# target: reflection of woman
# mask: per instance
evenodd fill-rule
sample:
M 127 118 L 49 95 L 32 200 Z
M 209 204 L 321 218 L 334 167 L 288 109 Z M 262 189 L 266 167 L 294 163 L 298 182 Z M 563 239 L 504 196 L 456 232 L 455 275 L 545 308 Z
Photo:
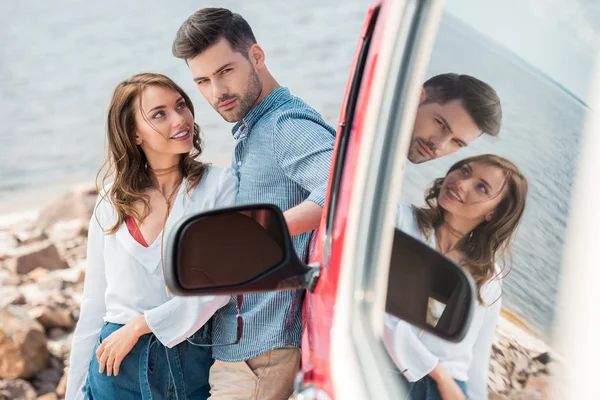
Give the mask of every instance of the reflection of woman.
M 445 177 L 436 180 L 426 195 L 426 206 L 422 208 L 399 205 L 396 227 L 427 243 L 470 272 L 476 283 L 478 300 L 471 323 L 465 338 L 459 343 L 452 343 L 427 333 L 422 334 L 418 329 L 389 315 L 385 317 L 384 342 L 395 363 L 410 383 L 409 388 L 413 399 L 464 399 L 467 391 L 470 399 L 487 399 L 487 378 L 493 335 L 500 309 L 501 283 L 501 272 L 496 266 L 496 262 L 507 249 L 524 210 L 528 186 L 527 182 L 515 165 L 503 158 L 493 155 L 482 155 L 463 160 L 452 166 Z
M 233 204 L 237 189 L 237 180 L 232 169 L 210 167 L 196 160 L 202 150 L 199 128 L 195 123 L 191 101 L 181 88 L 165 76 L 156 74 L 140 74 L 120 83 L 115 90 L 109 108 L 107 125 L 109 174 L 114 182 L 102 191 L 90 223 L 85 284 L 79 321 L 73 339 L 67 389 L 67 399 L 87 397 L 96 399 L 147 398 L 163 399 L 172 398 L 207 399 L 209 392 L 208 373 L 213 360 L 209 348 L 190 345 L 185 338 L 194 335 L 194 340 L 210 340 L 208 327 L 200 329 L 229 298 L 221 296 L 195 297 L 173 297 L 166 291 L 162 268 L 162 250 L 164 239 L 176 222 L 184 216 Z

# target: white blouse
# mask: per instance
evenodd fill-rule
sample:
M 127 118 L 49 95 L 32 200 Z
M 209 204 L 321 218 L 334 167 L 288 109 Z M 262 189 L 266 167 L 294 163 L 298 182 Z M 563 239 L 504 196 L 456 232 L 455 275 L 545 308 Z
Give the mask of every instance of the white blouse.
M 230 296 L 177 297 L 167 296 L 160 258 L 161 235 L 148 247 L 144 247 L 131 236 L 125 222 L 114 235 L 105 235 L 104 231 L 113 226 L 116 219 L 116 212 L 107 199 L 100 202 L 90 222 L 89 230 L 85 280 L 79 320 L 73 336 L 68 377 L 66 400 L 83 398 L 82 390 L 87 377 L 87 371 L 98 336 L 104 322 L 124 324 L 143 314 L 150 329 L 163 345 L 172 347 L 180 343 L 193 334 L 209 320 L 215 312 L 229 301 Z M 232 168 L 210 167 L 201 181 L 189 194 L 186 185 L 182 185 L 174 202 L 164 229 L 166 239 L 174 224 L 184 217 L 210 210 L 234 205 L 239 182 Z
M 406 322 L 386 313 L 384 317 L 384 341 L 385 347 L 399 369 L 409 381 L 416 382 L 429 374 L 439 362 L 454 379 L 467 382 L 468 398 L 476 400 L 488 399 L 487 382 L 493 336 L 501 307 L 501 280 L 499 277 L 491 280 L 484 285 L 481 292 L 484 303 L 490 305 L 486 308 L 477 302 L 471 322 L 466 335 L 460 343 L 453 343 L 426 332 L 419 338 L 420 329 L 413 326 Z M 410 206 L 399 204 L 398 209 L 396 227 L 435 248 L 435 237 L 426 238 L 420 233 L 414 212 Z

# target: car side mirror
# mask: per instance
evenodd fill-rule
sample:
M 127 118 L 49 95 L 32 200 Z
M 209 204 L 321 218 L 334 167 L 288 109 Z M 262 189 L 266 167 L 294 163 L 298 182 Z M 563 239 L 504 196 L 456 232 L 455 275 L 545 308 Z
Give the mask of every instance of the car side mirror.
M 167 240 L 165 260 L 165 279 L 169 288 L 174 294 L 182 296 L 205 295 L 231 295 L 279 290 L 300 289 L 313 290 L 320 274 L 320 268 L 309 267 L 301 262 L 295 253 L 283 214 L 275 205 L 260 204 L 216 210 L 203 213 L 183 219 L 175 227 Z M 468 274 L 429 246 L 396 229 L 390 268 L 386 312 L 449 340 L 460 341 L 469 324 L 474 302 L 474 285 Z
M 391 256 L 386 307 L 386 312 L 450 341 L 457 342 L 463 339 L 468 329 L 476 301 L 474 281 L 468 273 L 453 262 L 423 242 L 396 228 Z
M 174 294 L 182 296 L 199 295 L 236 294 L 291 289 L 313 289 L 320 270 L 306 266 L 297 258 L 282 212 L 273 205 L 263 204 L 223 209 L 199 214 L 180 221 L 168 239 L 166 249 L 165 277 L 168 287 Z

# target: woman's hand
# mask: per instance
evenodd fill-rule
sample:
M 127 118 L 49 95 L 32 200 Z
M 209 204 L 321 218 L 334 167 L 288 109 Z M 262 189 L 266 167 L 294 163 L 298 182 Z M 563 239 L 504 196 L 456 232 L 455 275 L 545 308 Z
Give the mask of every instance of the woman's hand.
M 448 372 L 447 372 L 439 363 L 429 375 L 429 376 L 436 381 L 438 389 L 443 400 L 467 400 L 465 395 L 460 387 Z
M 108 336 L 97 349 L 96 354 L 99 364 L 99 373 L 102 374 L 106 367 L 107 376 L 118 375 L 120 365 L 125 356 L 130 352 L 141 336 L 151 332 L 147 324 L 143 315 L 136 318 Z

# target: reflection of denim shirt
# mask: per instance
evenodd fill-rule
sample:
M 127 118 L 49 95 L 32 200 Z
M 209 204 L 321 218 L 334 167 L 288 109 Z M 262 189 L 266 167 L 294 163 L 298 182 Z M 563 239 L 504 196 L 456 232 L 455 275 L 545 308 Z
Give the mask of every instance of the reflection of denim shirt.
M 274 91 L 260 103 L 241 121 L 236 124 L 232 131 L 236 144 L 233 156 L 233 166 L 239 178 L 238 204 L 265 203 L 276 204 L 283 212 L 309 199 L 323 207 L 326 193 L 336 131 L 326 124 L 320 115 L 300 99 L 291 95 L 288 89 L 281 87 Z M 244 295 L 242 314 L 244 321 L 242 341 L 237 345 L 213 348 L 213 358 L 223 361 L 233 362 L 251 359 L 270 350 L 287 346 L 299 347 L 301 342 L 301 308 L 303 291 L 280 291 Z M 236 335 L 236 300 L 234 295 L 231 302 L 217 312 L 214 317 L 213 344 L 234 343 Z M 310 233 L 293 236 L 294 249 L 302 260 L 305 255 Z

